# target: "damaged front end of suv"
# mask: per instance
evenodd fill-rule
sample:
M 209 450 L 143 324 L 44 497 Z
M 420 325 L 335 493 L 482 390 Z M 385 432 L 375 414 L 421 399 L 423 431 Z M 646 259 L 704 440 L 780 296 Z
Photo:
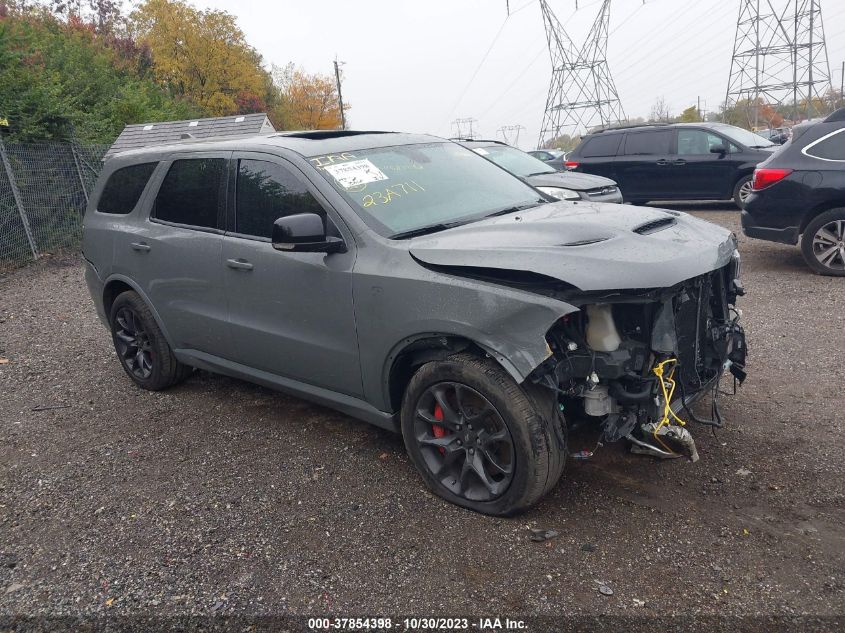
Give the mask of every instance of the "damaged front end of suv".
M 567 301 L 580 309 L 563 317 L 546 335 L 552 354 L 529 378 L 558 392 L 560 404 L 570 421 L 590 421 L 601 425 L 600 443 L 610 443 L 625 438 L 631 442 L 632 452 L 666 458 L 684 455 L 696 462 L 699 453 L 682 417 L 716 427 L 723 426 L 718 404 L 721 377 L 727 369 L 740 384 L 745 378 L 746 343 L 735 299 L 744 292 L 739 280 L 740 260 L 736 251 L 727 265 L 665 289 L 567 293 Z M 709 393 L 712 402 L 710 418 L 701 420 L 690 408 L 693 402 Z
M 728 371 L 739 384 L 745 379 L 746 342 L 736 301 L 744 292 L 740 279 L 740 259 L 735 236 L 726 230 L 683 213 L 657 209 L 587 205 L 565 211 L 554 204 L 509 222 L 506 244 L 498 244 L 499 225 L 476 227 L 473 242 L 443 235 L 435 244 L 412 247 L 413 256 L 443 272 L 495 283 L 557 300 L 567 309 L 546 333 L 547 355 L 525 379 L 555 392 L 561 416 L 570 427 L 600 427 L 599 445 L 626 439 L 634 452 L 662 458 L 698 457 L 693 437 L 685 427 L 687 419 L 715 427 L 723 426 L 718 404 L 721 377 Z M 690 407 L 697 399 L 708 396 L 711 401 L 710 414 L 700 417 Z M 496 251 L 495 262 L 485 256 L 491 249 Z M 590 450 L 573 456 L 589 458 Z

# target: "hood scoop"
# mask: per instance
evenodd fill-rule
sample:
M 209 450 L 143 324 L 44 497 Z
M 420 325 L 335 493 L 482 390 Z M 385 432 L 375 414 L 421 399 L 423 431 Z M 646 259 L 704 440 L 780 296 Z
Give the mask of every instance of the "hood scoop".
M 596 238 L 591 238 L 574 241 L 561 244 L 559 246 L 566 247 L 571 247 L 584 246 L 602 242 L 610 239 L 606 237 L 598 237 Z
M 642 235 L 650 234 L 664 229 L 677 223 L 675 218 L 662 218 L 656 220 L 650 221 L 640 225 L 633 229 L 633 232 Z

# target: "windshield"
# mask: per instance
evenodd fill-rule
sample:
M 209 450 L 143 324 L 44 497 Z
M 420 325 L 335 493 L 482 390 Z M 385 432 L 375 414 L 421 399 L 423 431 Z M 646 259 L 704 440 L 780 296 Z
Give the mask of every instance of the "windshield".
M 490 146 L 474 148 L 473 151 L 484 156 L 509 172 L 521 177 L 550 173 L 556 173 L 556 170 L 540 160 L 526 153 L 512 147 L 503 145 L 492 145 Z
M 753 132 L 738 127 L 727 125 L 717 127 L 717 131 L 723 134 L 731 139 L 748 147 L 770 147 L 776 145 L 767 139 Z
M 544 201 L 536 191 L 517 178 L 510 176 L 495 165 L 460 145 L 443 142 L 439 143 L 404 145 L 369 149 L 309 158 L 311 164 L 351 203 L 353 208 L 371 228 L 383 236 L 390 237 L 428 227 L 468 222 L 507 209 L 535 205 Z

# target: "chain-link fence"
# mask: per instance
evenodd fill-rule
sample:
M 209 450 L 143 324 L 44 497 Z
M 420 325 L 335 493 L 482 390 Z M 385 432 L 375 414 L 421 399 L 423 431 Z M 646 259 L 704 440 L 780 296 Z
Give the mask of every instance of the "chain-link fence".
M 21 265 L 32 261 L 41 255 L 63 249 L 78 249 L 81 237 L 82 220 L 89 195 L 102 165 L 102 157 L 110 146 L 55 142 L 32 144 L 4 144 L 0 138 L 0 264 L 0 269 Z

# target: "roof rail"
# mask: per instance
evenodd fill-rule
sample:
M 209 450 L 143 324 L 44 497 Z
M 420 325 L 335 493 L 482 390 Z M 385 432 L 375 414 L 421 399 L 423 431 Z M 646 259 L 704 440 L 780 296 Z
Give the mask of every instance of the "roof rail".
M 597 129 L 589 133 L 601 133 L 609 131 L 622 130 L 634 129 L 648 127 L 663 127 L 671 125 L 673 123 L 657 122 L 651 123 L 629 124 L 624 125 L 610 126 L 603 128 Z

